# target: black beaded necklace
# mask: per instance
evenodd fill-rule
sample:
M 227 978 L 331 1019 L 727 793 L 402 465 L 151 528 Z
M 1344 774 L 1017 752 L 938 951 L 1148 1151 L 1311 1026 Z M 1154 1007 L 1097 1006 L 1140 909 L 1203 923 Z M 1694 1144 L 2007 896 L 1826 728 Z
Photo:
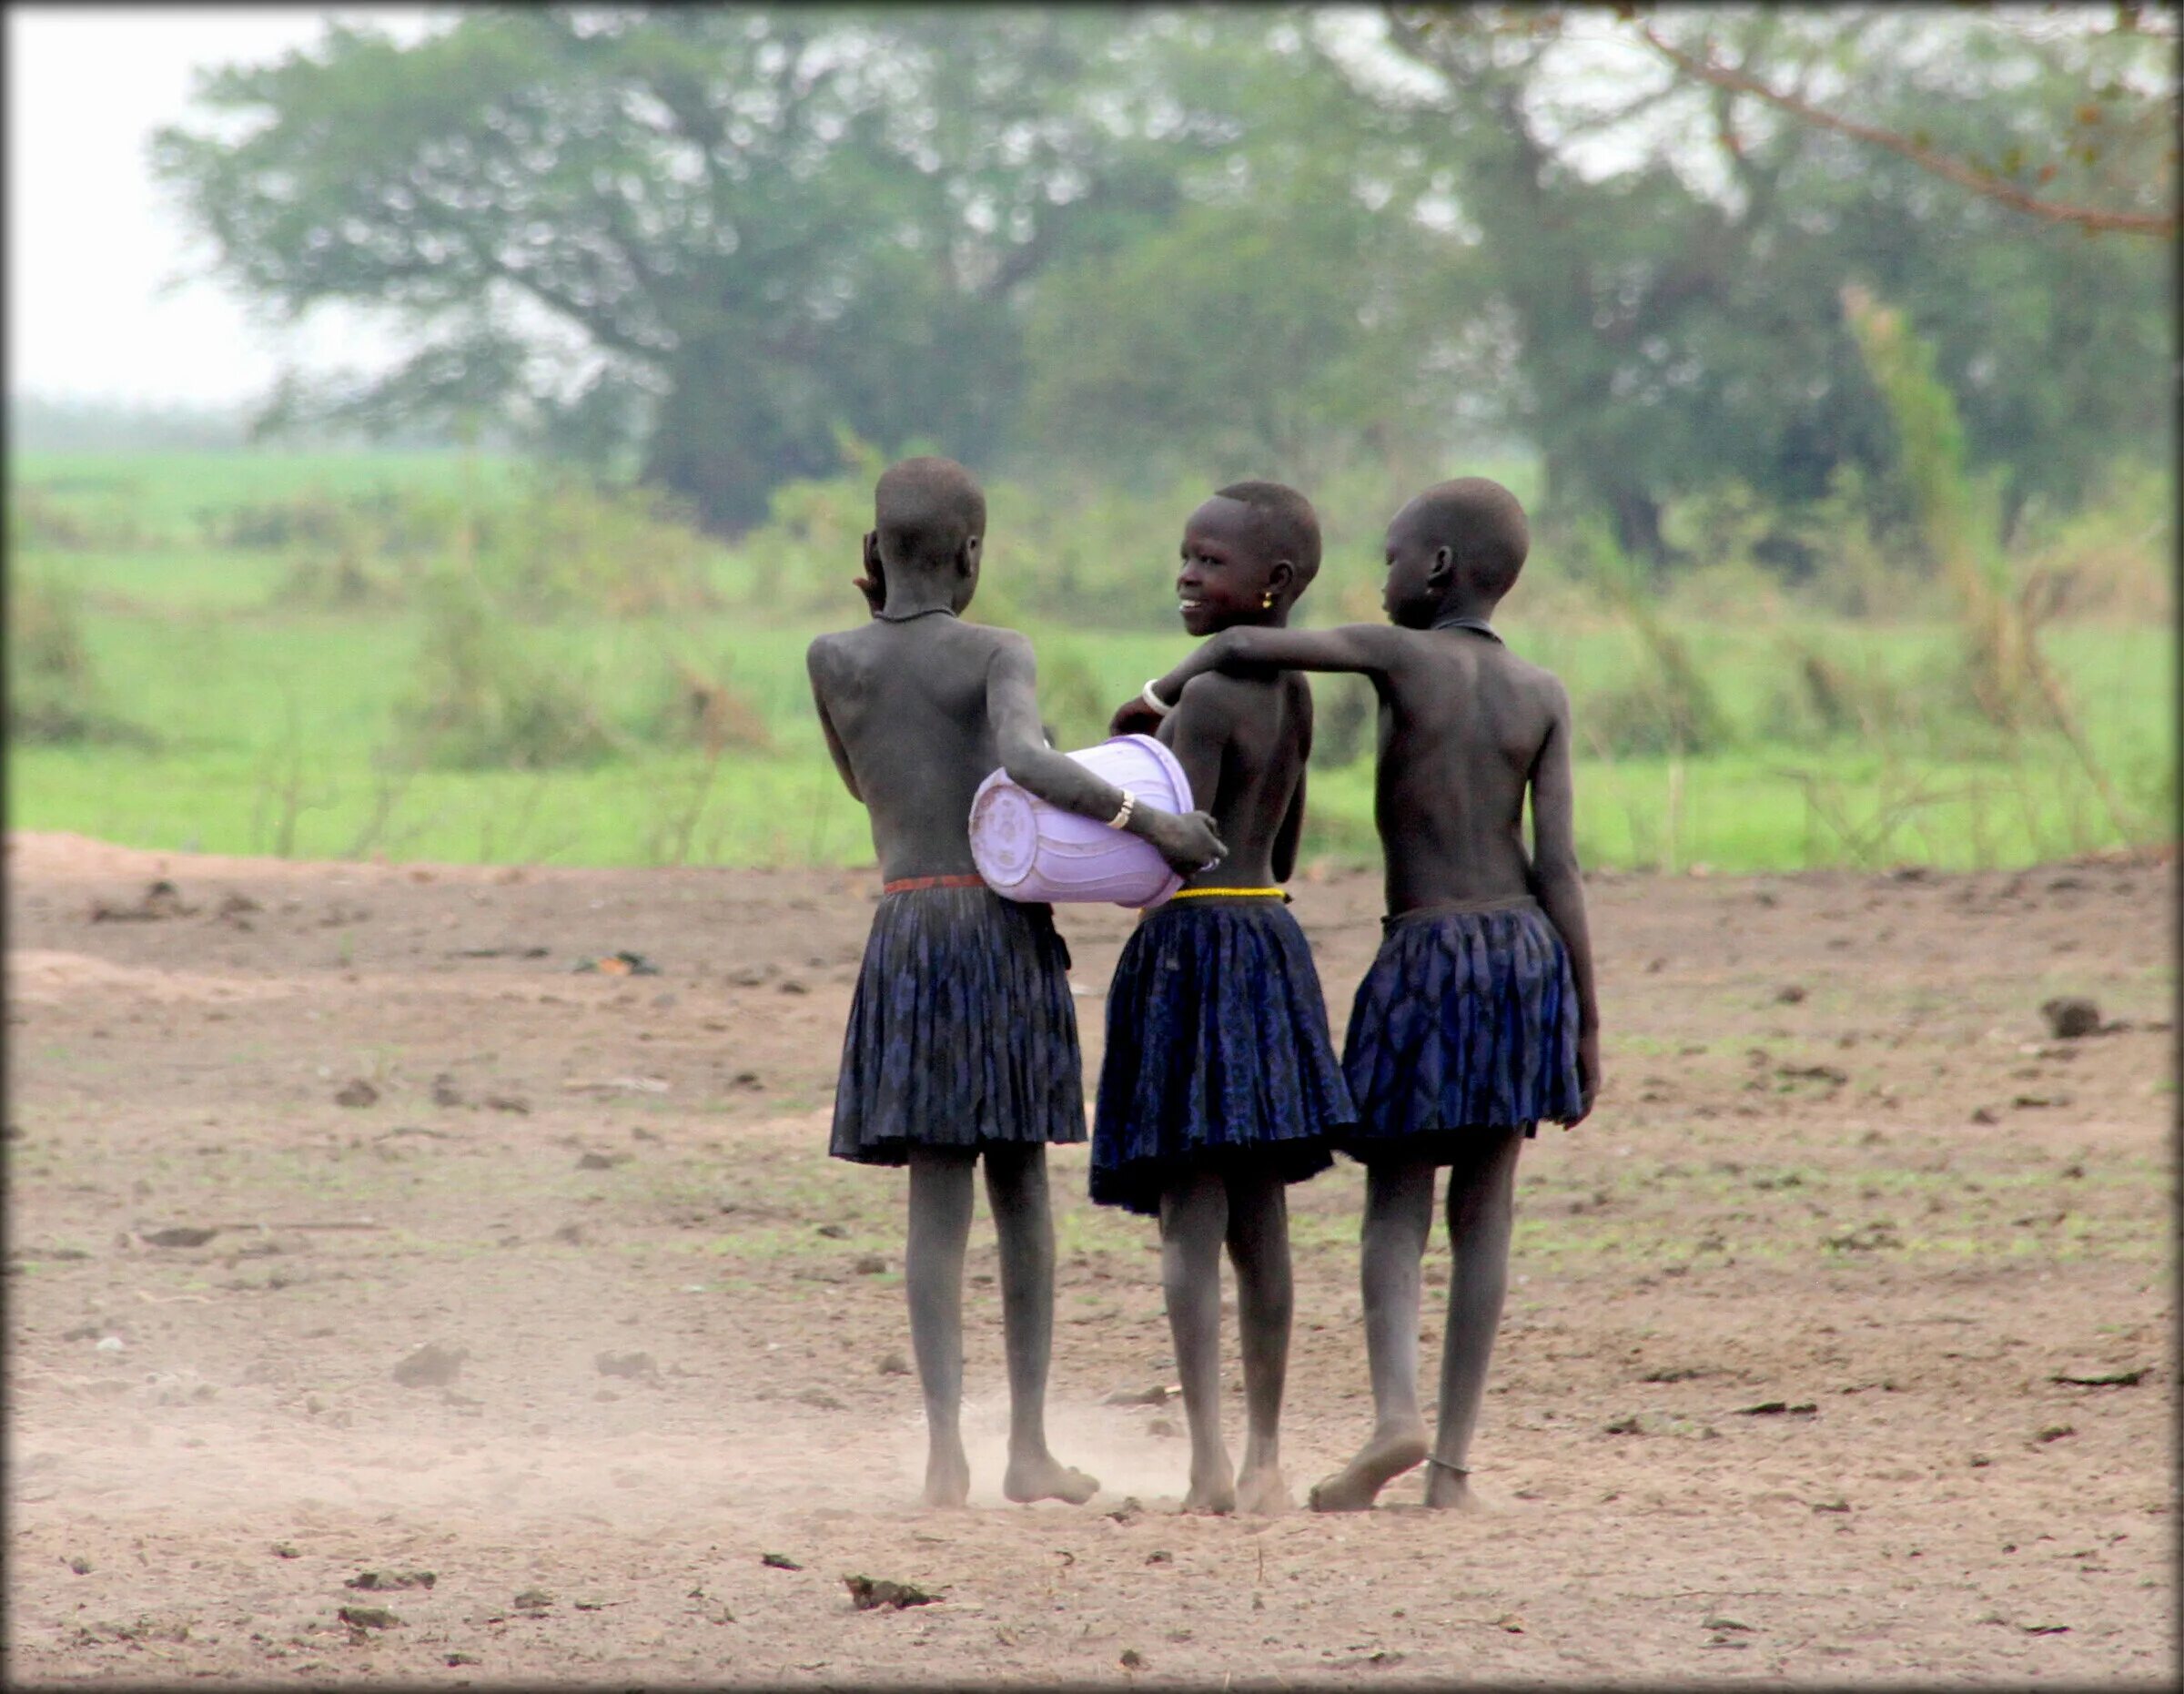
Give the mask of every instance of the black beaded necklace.
M 1437 619 L 1430 625 L 1434 630 L 1455 629 L 1466 629 L 1483 635 L 1498 644 L 1506 644 L 1486 620 L 1466 614 L 1452 614 Z
M 936 614 L 945 615 L 954 618 L 957 615 L 953 609 L 945 606 L 935 606 L 907 614 L 891 614 L 883 610 L 873 614 L 878 620 L 898 623 L 905 623 L 924 617 Z

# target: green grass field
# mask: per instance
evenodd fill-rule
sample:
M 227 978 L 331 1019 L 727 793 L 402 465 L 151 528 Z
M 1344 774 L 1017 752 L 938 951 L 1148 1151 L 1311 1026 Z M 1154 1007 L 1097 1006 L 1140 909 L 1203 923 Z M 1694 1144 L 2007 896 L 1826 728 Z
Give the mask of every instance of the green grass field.
M 62 582 L 80 590 L 89 667 L 112 714 L 152 732 L 157 744 L 15 745 L 8 756 L 10 819 L 17 828 L 72 830 L 140 847 L 222 853 L 581 864 L 865 865 L 873 857 L 863 812 L 834 777 L 812 716 L 801 655 L 810 635 L 858 616 L 846 586 L 837 616 L 757 604 L 748 562 L 725 553 L 708 564 L 722 598 L 715 611 L 616 620 L 570 615 L 512 627 L 521 652 L 573 685 L 607 728 L 612 750 L 591 766 L 533 771 L 440 769 L 420 760 L 399 729 L 401 702 L 414 692 L 429 614 L 415 604 L 317 611 L 280 596 L 295 553 L 212 543 L 219 512 L 309 494 L 430 490 L 444 497 L 508 482 L 518 467 L 436 455 L 228 455 L 19 460 L 11 493 L 80 526 L 66 548 L 16 535 L 10 583 Z M 1610 756 L 1587 726 L 1608 722 L 1646 664 L 1635 635 L 1603 617 L 1543 616 L 1519 588 L 1502 622 L 1512 646 L 1562 674 L 1577 703 L 1581 850 L 1590 865 L 1732 871 L 1916 862 L 1953 867 L 2024 863 L 2166 837 L 2172 807 L 2171 643 L 2168 629 L 2086 624 L 2050 630 L 2047 650 L 2068 684 L 2108 795 L 2057 736 L 2007 743 L 1947 705 L 1956 634 L 1945 625 L 1878 625 L 1818 618 L 1674 624 L 1731 726 L 1723 745 L 1700 756 Z M 1103 630 L 1026 620 L 1040 654 L 1047 714 L 1067 746 L 1096 735 L 1104 708 L 1173 662 L 1184 638 L 1153 630 Z M 766 742 L 703 756 L 654 734 L 676 661 L 728 684 Z M 1352 763 L 1314 771 L 1306 858 L 1373 859 L 1369 733 Z M 1803 653 L 1820 653 L 1896 703 L 1886 725 L 1828 729 L 1785 718 L 1785 682 Z M 1320 684 L 1323 734 L 1338 694 Z

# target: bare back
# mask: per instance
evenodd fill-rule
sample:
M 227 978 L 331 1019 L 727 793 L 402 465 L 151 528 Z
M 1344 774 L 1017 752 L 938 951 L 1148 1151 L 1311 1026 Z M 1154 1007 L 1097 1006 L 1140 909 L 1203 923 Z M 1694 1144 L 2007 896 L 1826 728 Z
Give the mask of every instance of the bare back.
M 1467 630 L 1388 630 L 1390 663 L 1374 678 L 1380 697 L 1375 817 L 1385 852 L 1387 908 L 1391 914 L 1441 902 L 1515 898 L 1532 892 L 1532 864 L 1522 836 L 1525 796 L 1561 712 L 1562 690 L 1552 674 L 1516 656 L 1496 640 Z
M 972 873 L 967 820 L 976 789 L 1002 761 L 988 709 L 988 673 L 1012 636 L 999 630 L 935 616 L 905 623 L 882 621 L 814 640 L 808 664 L 823 725 L 854 791 L 868 807 L 874 844 L 884 878 Z
M 1251 679 L 1211 675 L 1193 679 L 1173 714 L 1161 724 L 1158 738 L 1174 751 L 1192 785 L 1194 804 L 1210 811 L 1229 853 L 1218 867 L 1188 878 L 1193 888 L 1259 888 L 1287 880 L 1293 866 L 1304 798 L 1305 763 L 1312 731 L 1312 702 L 1309 685 L 1301 675 L 1283 674 Z

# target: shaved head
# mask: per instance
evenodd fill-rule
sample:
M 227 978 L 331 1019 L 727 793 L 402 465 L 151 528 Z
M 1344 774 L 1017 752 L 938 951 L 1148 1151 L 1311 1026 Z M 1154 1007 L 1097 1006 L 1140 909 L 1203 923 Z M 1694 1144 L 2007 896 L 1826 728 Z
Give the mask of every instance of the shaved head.
M 1218 489 L 1216 497 L 1233 501 L 1250 508 L 1263 545 L 1276 557 L 1288 559 L 1295 570 L 1299 593 L 1315 576 L 1321 559 L 1321 536 L 1314 508 L 1302 493 L 1286 485 L 1266 481 L 1245 481 Z
M 1467 587 L 1497 601 L 1516 581 L 1529 552 L 1529 527 L 1522 504 L 1505 487 L 1489 479 L 1471 477 L 1444 482 L 1421 493 L 1402 509 L 1391 528 L 1426 551 L 1448 546 Z
M 875 487 L 875 525 L 884 563 L 914 572 L 935 570 L 950 565 L 968 543 L 983 540 L 987 513 L 982 490 L 963 466 L 949 459 L 927 456 L 901 461 L 883 472 Z

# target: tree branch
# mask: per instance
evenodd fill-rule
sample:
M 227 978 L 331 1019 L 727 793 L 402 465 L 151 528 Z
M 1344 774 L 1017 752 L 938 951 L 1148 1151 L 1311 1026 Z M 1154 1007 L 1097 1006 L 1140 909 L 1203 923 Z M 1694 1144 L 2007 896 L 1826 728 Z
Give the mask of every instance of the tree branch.
M 617 326 L 600 310 L 588 307 L 527 269 L 511 264 L 490 249 L 479 251 L 480 263 L 490 273 L 528 293 L 539 302 L 570 320 L 604 348 L 648 363 L 662 360 L 673 350 L 654 345 Z
M 2175 214 L 2145 213 L 2073 206 L 2039 198 L 2005 178 L 1939 153 L 1904 136 L 1824 110 L 1801 97 L 1782 92 L 1744 73 L 1701 59 L 1657 36 L 1650 26 L 1641 25 L 1637 32 L 1648 46 L 1685 74 L 1724 90 L 1756 98 L 1802 121 L 1898 155 L 1926 171 L 2020 212 L 2050 221 L 2085 228 L 2173 238 L 2179 226 Z

